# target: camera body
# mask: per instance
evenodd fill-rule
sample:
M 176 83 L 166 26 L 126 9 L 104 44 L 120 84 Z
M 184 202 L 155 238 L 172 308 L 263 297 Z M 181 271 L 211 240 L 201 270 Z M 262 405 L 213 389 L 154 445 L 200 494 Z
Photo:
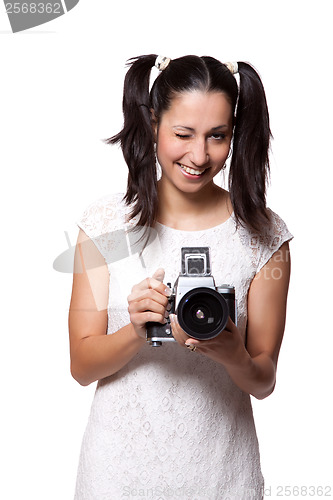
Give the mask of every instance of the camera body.
M 215 337 L 225 328 L 229 315 L 235 323 L 236 316 L 235 290 L 233 286 L 225 284 L 216 287 L 214 278 L 211 274 L 209 247 L 182 247 L 181 252 L 181 272 L 172 289 L 172 293 L 169 299 L 171 313 L 176 313 L 181 327 L 190 337 L 200 340 L 207 340 Z M 147 323 L 147 341 L 154 346 L 159 346 L 165 341 L 176 341 L 172 335 L 171 326 L 169 321 L 165 324 L 151 322 Z

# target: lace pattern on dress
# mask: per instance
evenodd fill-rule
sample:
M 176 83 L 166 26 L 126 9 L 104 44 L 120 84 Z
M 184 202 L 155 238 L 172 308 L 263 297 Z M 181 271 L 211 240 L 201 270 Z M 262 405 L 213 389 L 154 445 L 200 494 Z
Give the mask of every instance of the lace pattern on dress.
M 250 398 L 233 383 L 224 367 L 201 355 L 171 342 L 156 348 L 146 345 L 122 370 L 98 383 L 82 445 L 75 496 L 75 500 L 115 500 L 139 496 L 163 500 L 174 498 L 185 500 L 236 500 L 261 499 L 263 488 L 259 451 Z M 273 211 L 274 225 L 270 234 L 259 238 L 242 228 L 238 228 L 233 217 L 217 227 L 202 231 L 177 231 L 156 223 L 156 237 L 140 256 L 129 244 L 126 217 L 128 209 L 122 201 L 122 195 L 113 195 L 90 206 L 78 224 L 95 242 L 108 264 L 110 276 L 108 333 L 113 333 L 129 322 L 126 299 L 133 285 L 154 272 L 159 267 L 164 267 L 166 274 L 165 281 L 173 284 L 180 270 L 180 250 L 182 246 L 209 246 L 211 250 L 212 273 L 217 284 L 230 283 L 235 286 L 238 305 L 238 326 L 244 339 L 247 320 L 247 296 L 249 287 L 254 276 L 280 246 L 292 237 L 282 220 Z M 123 245 L 124 253 L 114 253 Z

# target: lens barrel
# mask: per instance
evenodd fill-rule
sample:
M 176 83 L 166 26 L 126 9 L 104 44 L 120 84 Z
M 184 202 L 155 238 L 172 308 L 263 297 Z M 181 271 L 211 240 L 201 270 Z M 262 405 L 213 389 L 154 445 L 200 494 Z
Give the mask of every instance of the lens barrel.
M 180 301 L 177 308 L 177 315 L 180 326 L 187 334 L 193 338 L 200 340 L 207 340 L 216 337 L 225 327 L 227 323 L 229 315 L 229 310 L 228 305 L 224 297 L 214 289 L 205 287 L 199 287 L 191 290 L 184 295 Z

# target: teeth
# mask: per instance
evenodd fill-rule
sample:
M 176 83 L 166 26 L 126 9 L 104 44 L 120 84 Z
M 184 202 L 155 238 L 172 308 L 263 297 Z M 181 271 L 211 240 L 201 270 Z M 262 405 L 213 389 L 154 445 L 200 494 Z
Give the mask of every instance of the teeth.
M 181 164 L 180 163 L 181 168 L 186 171 L 186 172 L 191 174 L 194 175 L 200 175 L 205 171 L 201 171 L 195 170 L 189 167 L 185 166 Z

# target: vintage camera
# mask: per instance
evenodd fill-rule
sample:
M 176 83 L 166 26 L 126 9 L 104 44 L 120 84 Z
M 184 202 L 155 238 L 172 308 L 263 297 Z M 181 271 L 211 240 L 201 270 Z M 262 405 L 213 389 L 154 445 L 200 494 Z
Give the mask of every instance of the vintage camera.
M 206 340 L 214 338 L 225 328 L 229 315 L 235 323 L 236 316 L 235 290 L 233 286 L 224 284 L 216 287 L 214 279 L 211 273 L 209 247 L 182 247 L 181 252 L 181 273 L 176 280 L 169 300 L 171 309 L 169 313 L 176 313 L 181 327 L 190 337 L 200 340 Z M 175 341 L 172 335 L 170 321 L 165 324 L 150 322 L 146 324 L 147 332 L 146 337 L 148 342 L 154 346 L 159 346 L 166 341 Z

